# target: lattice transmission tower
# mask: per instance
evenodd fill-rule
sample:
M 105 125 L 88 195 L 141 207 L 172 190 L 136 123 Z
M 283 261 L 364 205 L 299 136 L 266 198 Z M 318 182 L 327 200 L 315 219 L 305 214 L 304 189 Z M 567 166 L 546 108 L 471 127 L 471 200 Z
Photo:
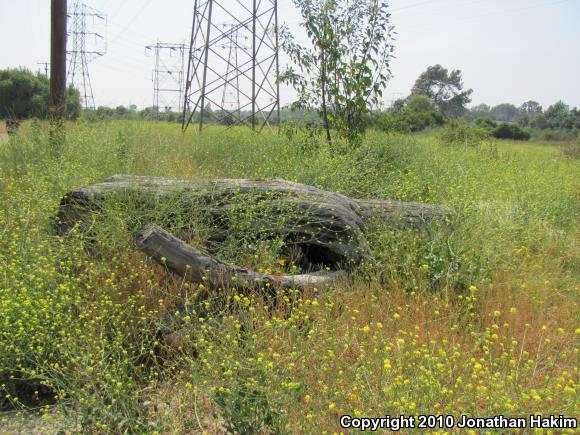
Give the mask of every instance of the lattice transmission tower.
M 183 93 L 184 91 L 184 67 L 186 46 L 184 44 L 166 43 L 157 42 L 156 44 L 146 46 L 146 55 L 154 51 L 155 59 L 155 66 L 152 73 L 152 79 L 154 87 L 153 106 L 154 113 L 156 118 L 160 119 L 160 110 L 182 112 Z
M 68 62 L 67 82 L 74 87 L 80 92 L 81 100 L 81 105 L 86 109 L 94 109 L 95 105 L 88 65 L 93 60 L 98 57 L 103 56 L 106 52 L 106 43 L 105 39 L 106 23 L 106 16 L 85 4 L 77 0 L 71 6 L 68 12 L 68 39 L 72 40 L 71 49 L 67 50 Z
M 240 79 L 236 73 L 239 69 L 239 49 L 248 50 L 251 48 L 247 45 L 248 36 L 242 36 L 236 24 L 231 23 L 229 24 L 222 24 L 222 28 L 228 30 L 227 34 L 229 35 L 226 41 L 222 44 L 217 45 L 217 47 L 227 51 L 227 67 L 225 75 L 222 98 L 221 101 L 221 107 L 228 112 L 235 113 L 240 120 L 241 116 L 241 102 Z M 225 123 L 233 123 L 234 119 L 226 115 Z
M 232 2 L 224 0 L 195 0 L 193 21 L 187 68 L 183 109 L 183 130 L 193 123 L 198 124 L 200 132 L 208 122 L 216 122 L 228 125 L 249 125 L 255 132 L 280 122 L 280 90 L 278 80 L 279 73 L 278 12 L 277 0 L 236 0 Z M 230 3 L 235 3 L 236 9 L 231 9 Z

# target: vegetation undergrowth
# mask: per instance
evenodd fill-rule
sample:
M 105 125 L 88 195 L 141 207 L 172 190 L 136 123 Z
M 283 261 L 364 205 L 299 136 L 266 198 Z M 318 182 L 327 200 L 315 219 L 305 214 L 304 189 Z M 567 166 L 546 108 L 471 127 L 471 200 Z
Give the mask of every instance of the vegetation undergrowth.
M 337 433 L 340 415 L 366 416 L 440 414 L 480 416 L 579 415 L 578 380 L 580 326 L 578 289 L 578 160 L 566 158 L 558 147 L 534 143 L 497 142 L 443 143 L 437 135 L 409 136 L 370 132 L 356 150 L 307 139 L 299 135 L 255 135 L 243 129 L 207 130 L 201 138 L 172 124 L 123 121 L 98 124 L 68 123 L 65 146 L 56 152 L 48 146 L 48 125 L 30 122 L 0 146 L 0 338 L 0 407 L 7 409 L 36 409 L 49 420 L 58 409 L 63 430 L 92 432 L 171 433 Z M 54 235 L 53 226 L 61 197 L 70 190 L 104 180 L 116 173 L 170 177 L 283 178 L 361 198 L 380 198 L 443 204 L 454 209 L 453 226 L 410 230 L 377 221 L 366 233 L 377 264 L 361 266 L 353 278 L 331 289 L 247 294 L 186 283 L 132 248 L 132 231 L 139 226 L 131 204 L 112 201 L 88 233 L 77 229 L 65 238 Z M 275 243 L 250 242 L 242 208 L 236 230 L 224 244 L 223 258 L 257 269 L 274 271 L 291 266 Z M 182 325 L 177 347 L 160 344 L 159 333 L 169 315 Z M 165 223 L 172 204 L 164 205 L 145 218 Z M 191 218 L 199 226 L 190 242 L 201 243 L 205 233 L 203 215 Z

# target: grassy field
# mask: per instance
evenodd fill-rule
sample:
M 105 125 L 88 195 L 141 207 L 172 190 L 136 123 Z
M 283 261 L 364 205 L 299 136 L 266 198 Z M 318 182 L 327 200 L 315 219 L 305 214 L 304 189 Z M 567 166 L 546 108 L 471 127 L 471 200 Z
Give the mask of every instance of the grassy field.
M 64 430 L 92 433 L 221 433 L 229 429 L 241 433 L 338 433 L 340 415 L 379 417 L 386 415 L 527 416 L 531 414 L 579 416 L 580 313 L 579 272 L 580 161 L 565 156 L 560 147 L 539 143 L 485 142 L 475 146 L 443 145 L 437 135 L 401 136 L 369 132 L 362 146 L 351 151 L 339 144 L 331 148 L 303 134 L 254 136 L 247 130 L 209 131 L 199 139 L 192 131 L 183 136 L 177 124 L 116 122 L 104 124 L 70 124 L 61 150 L 50 149 L 46 125 L 29 123 L 0 147 L 0 405 L 6 409 L 35 409 L 48 420 L 55 417 Z M 362 265 L 355 278 L 330 289 L 281 293 L 273 303 L 261 294 L 241 294 L 184 283 L 131 246 L 130 211 L 117 203 L 96 226 L 97 241 L 78 231 L 63 239 L 52 234 L 51 225 L 63 193 L 99 181 L 117 173 L 178 177 L 280 177 L 361 198 L 381 198 L 444 204 L 454 209 L 454 227 L 431 226 L 423 230 L 404 229 L 377 223 L 367 234 L 377 265 Z M 276 250 L 263 244 L 243 245 L 234 237 L 231 241 L 229 258 L 251 267 L 274 270 L 286 263 Z M 190 312 L 178 314 L 192 326 L 180 349 L 160 349 L 157 335 L 163 315 L 193 301 Z

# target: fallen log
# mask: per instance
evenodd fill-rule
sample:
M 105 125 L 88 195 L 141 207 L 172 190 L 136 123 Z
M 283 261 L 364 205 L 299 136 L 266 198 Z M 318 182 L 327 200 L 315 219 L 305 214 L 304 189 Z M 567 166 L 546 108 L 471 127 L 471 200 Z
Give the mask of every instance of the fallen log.
M 135 242 L 138 248 L 161 264 L 189 281 L 198 283 L 204 281 L 213 287 L 231 288 L 240 287 L 247 289 L 258 288 L 284 288 L 303 289 L 307 287 L 322 287 L 331 285 L 344 274 L 334 271 L 295 275 L 277 275 L 261 273 L 232 265 L 220 260 L 189 245 L 182 240 L 175 237 L 155 224 L 148 224 L 138 235 Z
M 413 227 L 419 227 L 427 224 L 435 220 L 446 221 L 450 221 L 451 217 L 451 211 L 446 207 L 438 205 L 433 205 L 417 203 L 383 200 L 362 200 L 358 199 L 354 200 L 358 207 L 357 212 L 365 222 L 372 220 L 384 220 L 391 223 L 399 223 L 404 226 Z
M 452 212 L 444 206 L 381 200 L 355 200 L 340 194 L 285 180 L 209 179 L 182 180 L 153 177 L 115 175 L 106 181 L 72 191 L 62 199 L 56 222 L 56 231 L 60 234 L 65 234 L 77 224 L 83 225 L 92 212 L 98 212 L 108 196 L 113 194 L 131 196 L 143 210 L 154 208 L 156 203 L 178 199 L 175 203 L 175 213 L 189 213 L 200 208 L 205 208 L 223 234 L 227 234 L 230 217 L 244 207 L 260 204 L 261 208 L 256 230 L 265 229 L 283 239 L 285 244 L 299 247 L 312 265 L 323 264 L 334 268 L 349 267 L 362 261 L 374 261 L 363 232 L 366 224 L 375 220 L 383 220 L 408 226 L 422 226 L 434 220 L 449 220 Z

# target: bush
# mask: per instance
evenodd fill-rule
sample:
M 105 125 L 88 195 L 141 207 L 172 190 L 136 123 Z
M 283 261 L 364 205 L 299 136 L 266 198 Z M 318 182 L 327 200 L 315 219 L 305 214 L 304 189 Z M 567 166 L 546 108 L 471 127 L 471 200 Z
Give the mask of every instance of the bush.
M 478 118 L 475 123 L 476 125 L 477 126 L 489 131 L 491 131 L 495 129 L 498 125 L 496 122 L 489 118 Z
M 488 139 L 490 135 L 488 131 L 480 127 L 466 124 L 464 120 L 460 119 L 450 119 L 447 123 L 440 136 L 441 141 L 446 144 L 450 145 L 465 144 L 463 145 L 474 146 L 479 145 L 483 140 Z
M 541 130 L 533 130 L 534 138 L 537 139 L 547 141 L 557 141 L 562 142 L 573 141 L 580 138 L 580 129 L 569 130 L 547 129 Z
M 531 137 L 530 133 L 526 130 L 514 124 L 510 124 L 502 123 L 493 132 L 493 137 L 500 139 L 524 140 L 526 141 L 530 139 Z
M 401 113 L 395 114 L 377 111 L 370 114 L 367 119 L 368 127 L 385 132 L 396 132 L 405 133 L 411 131 L 409 124 L 404 119 Z
M 394 131 L 402 133 L 415 132 L 422 131 L 430 127 L 439 126 L 443 125 L 445 120 L 444 116 L 435 105 L 428 97 L 421 95 L 410 96 L 405 102 L 401 112 L 393 113 L 375 112 L 369 117 L 368 124 L 382 131 Z

